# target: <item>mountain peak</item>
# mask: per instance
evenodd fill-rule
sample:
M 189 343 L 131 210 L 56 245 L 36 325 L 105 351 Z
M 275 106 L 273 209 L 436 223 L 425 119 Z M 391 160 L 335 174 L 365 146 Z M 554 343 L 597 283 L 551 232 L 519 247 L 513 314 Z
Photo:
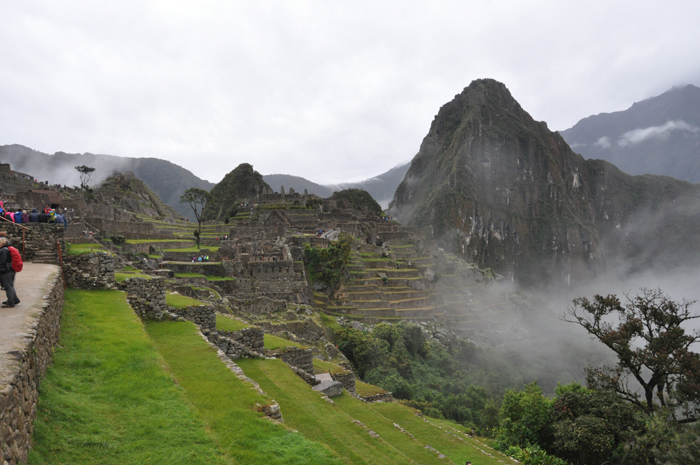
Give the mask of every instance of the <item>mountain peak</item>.
M 495 80 L 475 80 L 451 101 L 442 106 L 401 184 L 397 189 L 390 213 L 405 224 L 417 228 L 447 249 L 475 262 L 482 268 L 490 268 L 523 284 L 536 286 L 569 283 L 577 279 L 592 277 L 604 266 L 606 257 L 634 254 L 641 250 L 638 246 L 625 247 L 632 236 L 622 232 L 637 210 L 655 210 L 666 200 L 674 200 L 682 193 L 697 195 L 691 186 L 669 178 L 633 179 L 605 162 L 595 161 L 587 162 L 570 148 L 559 134 L 549 130 L 545 123 L 537 122 L 518 104 L 504 85 Z M 646 240 L 659 232 L 650 227 Z M 609 241 L 616 241 L 607 256 Z M 671 257 L 671 249 L 664 254 Z

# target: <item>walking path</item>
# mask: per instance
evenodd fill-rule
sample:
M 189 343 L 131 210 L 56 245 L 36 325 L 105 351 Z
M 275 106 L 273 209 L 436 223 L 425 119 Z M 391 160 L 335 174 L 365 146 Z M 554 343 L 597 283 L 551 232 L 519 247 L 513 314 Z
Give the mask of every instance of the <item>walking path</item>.
M 23 272 L 17 273 L 15 280 L 15 288 L 21 303 L 12 308 L 0 308 L 0 387 L 4 384 L 5 378 L 8 372 L 14 372 L 13 367 L 16 361 L 15 351 L 21 350 L 24 346 L 23 341 L 28 335 L 28 331 L 33 321 L 33 316 L 41 309 L 44 296 L 50 291 L 51 278 L 59 272 L 59 267 L 55 265 L 24 262 Z M 4 291 L 0 291 L 1 302 L 7 299 Z

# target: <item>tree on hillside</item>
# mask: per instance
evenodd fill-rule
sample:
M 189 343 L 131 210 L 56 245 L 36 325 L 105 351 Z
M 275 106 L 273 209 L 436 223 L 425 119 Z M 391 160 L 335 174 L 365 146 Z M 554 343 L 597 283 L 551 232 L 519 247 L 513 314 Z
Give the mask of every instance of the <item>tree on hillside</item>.
M 578 465 L 589 464 L 600 464 L 624 452 L 626 436 L 638 436 L 644 429 L 645 415 L 616 393 L 609 391 L 601 391 L 585 388 L 576 383 L 572 384 L 558 387 L 550 418 L 552 425 L 554 442 L 549 450 L 570 463 Z
M 206 203 L 211 199 L 211 194 L 207 191 L 203 189 L 193 187 L 186 190 L 180 198 L 180 203 L 189 203 L 190 207 L 191 207 L 198 222 L 198 229 L 195 233 L 197 247 L 199 248 L 200 246 L 201 226 L 203 217 L 202 213 Z
M 569 309 L 566 320 L 578 324 L 616 353 L 618 361 L 615 365 L 588 368 L 586 374 L 589 388 L 616 392 L 628 401 L 650 414 L 659 408 L 668 408 L 680 423 L 695 422 L 700 416 L 700 355 L 690 350 L 691 346 L 700 340 L 700 332 L 687 333 L 685 325 L 700 316 L 690 312 L 691 301 L 675 302 L 658 290 L 642 289 L 639 294 L 631 298 L 627 295 L 627 303 L 623 305 L 615 295 L 602 296 L 597 294 L 592 301 L 585 298 L 573 299 L 574 306 Z M 641 387 L 641 392 L 635 382 Z
M 92 174 L 96 169 L 94 167 L 90 167 L 85 165 L 79 165 L 74 168 L 79 172 L 81 185 L 81 189 L 86 190 L 89 188 L 88 183 L 90 178 Z

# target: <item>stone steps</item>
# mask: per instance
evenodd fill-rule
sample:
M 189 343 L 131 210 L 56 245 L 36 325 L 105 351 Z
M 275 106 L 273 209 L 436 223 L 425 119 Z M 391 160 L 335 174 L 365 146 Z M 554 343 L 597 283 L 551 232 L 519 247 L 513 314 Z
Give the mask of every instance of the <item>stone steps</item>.
M 32 260 L 33 263 L 50 264 L 58 264 L 59 260 L 58 253 L 54 252 L 38 251 L 34 256 Z

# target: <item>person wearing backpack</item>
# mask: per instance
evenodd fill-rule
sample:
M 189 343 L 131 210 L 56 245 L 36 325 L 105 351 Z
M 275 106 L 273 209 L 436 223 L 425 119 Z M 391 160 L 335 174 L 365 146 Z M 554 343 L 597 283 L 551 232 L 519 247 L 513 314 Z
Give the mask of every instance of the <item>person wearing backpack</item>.
M 0 282 L 6 293 L 7 299 L 2 305 L 3 308 L 12 308 L 21 301 L 17 297 L 14 287 L 14 283 L 15 271 L 12 266 L 12 254 L 9 247 L 9 240 L 5 237 L 0 237 Z M 21 269 L 21 257 L 20 259 L 19 269 Z

